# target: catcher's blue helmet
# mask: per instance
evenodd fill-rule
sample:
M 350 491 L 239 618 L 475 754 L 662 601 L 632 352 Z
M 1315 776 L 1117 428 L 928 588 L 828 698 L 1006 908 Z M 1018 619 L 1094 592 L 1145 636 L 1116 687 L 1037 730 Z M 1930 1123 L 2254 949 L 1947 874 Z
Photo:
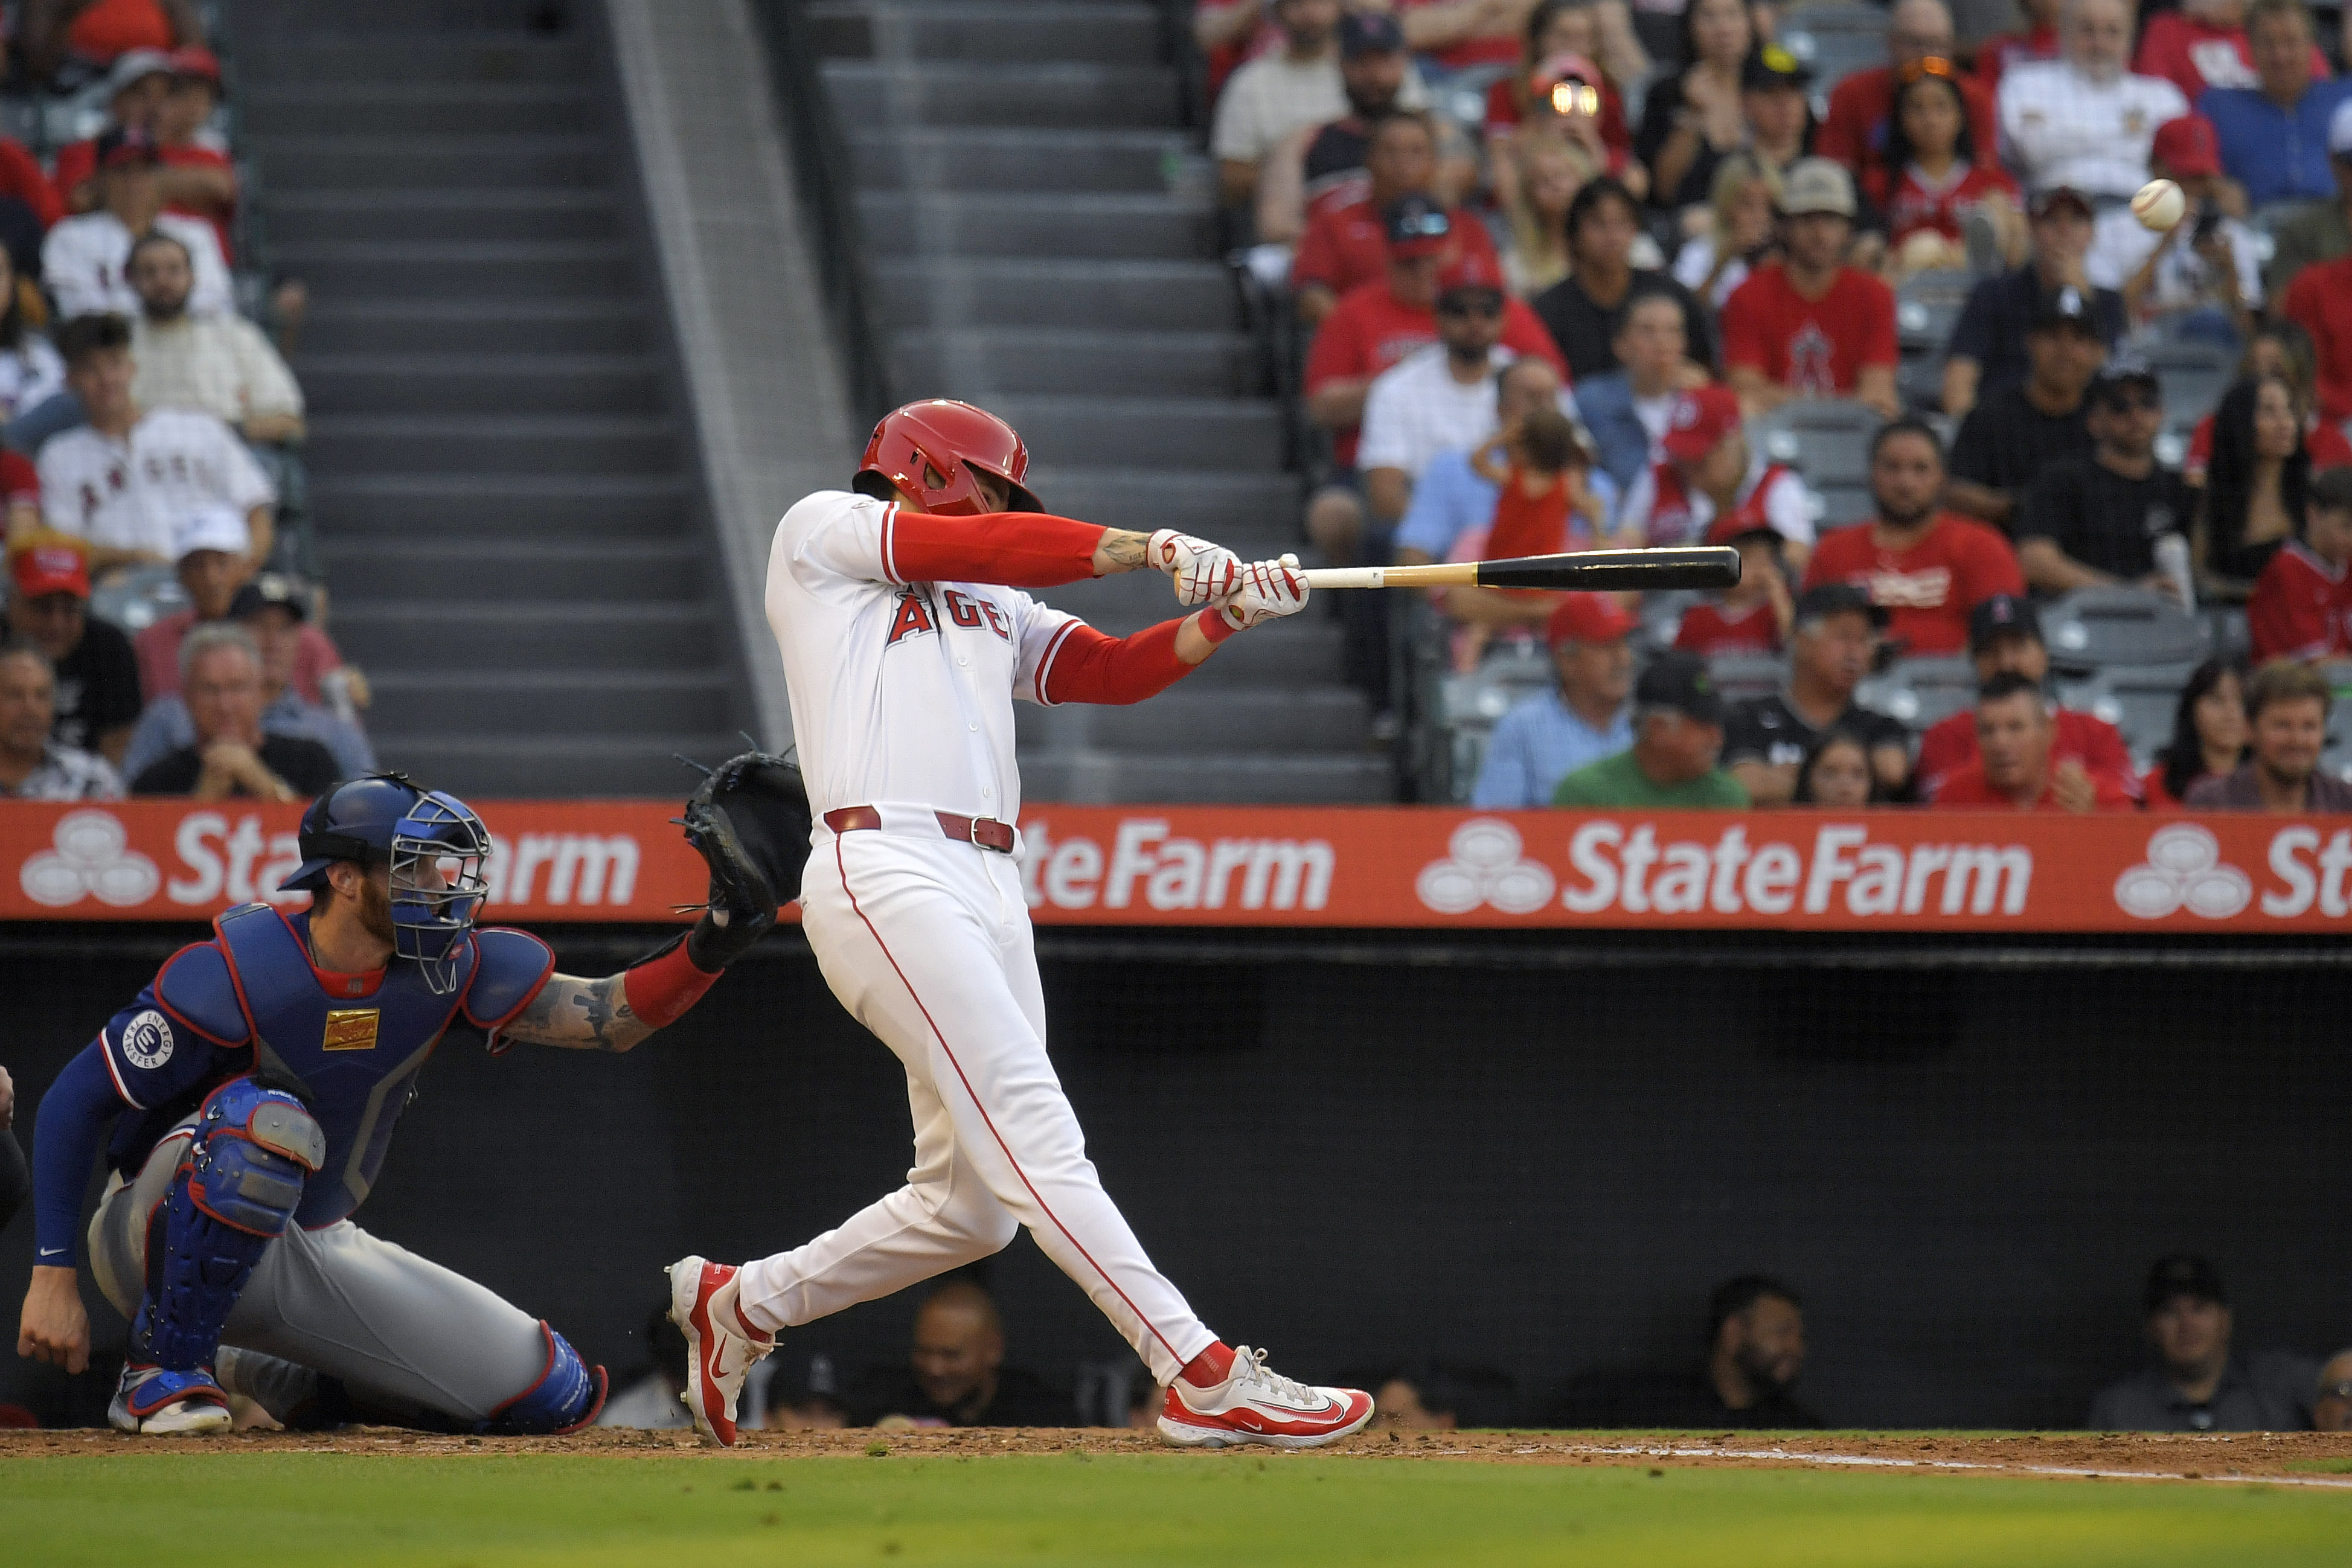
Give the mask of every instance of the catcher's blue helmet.
M 488 832 L 470 808 L 445 792 L 424 790 L 400 773 L 379 773 L 337 783 L 312 803 L 300 823 L 298 844 L 305 861 L 280 888 L 317 892 L 327 885 L 327 868 L 340 861 L 388 864 L 396 955 L 420 963 L 430 988 L 443 994 L 455 987 L 459 940 L 473 927 L 488 888 L 483 865 L 492 848 Z

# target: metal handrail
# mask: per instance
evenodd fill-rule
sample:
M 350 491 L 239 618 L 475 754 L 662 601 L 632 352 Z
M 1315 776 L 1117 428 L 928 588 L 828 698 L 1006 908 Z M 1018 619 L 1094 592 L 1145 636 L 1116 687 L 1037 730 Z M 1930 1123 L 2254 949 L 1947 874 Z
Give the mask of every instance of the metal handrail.
M 803 0 L 752 0 L 751 13 L 765 48 L 781 116 L 792 148 L 795 180 L 810 246 L 824 291 L 827 314 L 852 408 L 863 420 L 877 420 L 894 405 L 884 339 L 875 320 L 876 290 L 870 276 L 853 183 L 851 156 L 819 68 L 820 56 Z

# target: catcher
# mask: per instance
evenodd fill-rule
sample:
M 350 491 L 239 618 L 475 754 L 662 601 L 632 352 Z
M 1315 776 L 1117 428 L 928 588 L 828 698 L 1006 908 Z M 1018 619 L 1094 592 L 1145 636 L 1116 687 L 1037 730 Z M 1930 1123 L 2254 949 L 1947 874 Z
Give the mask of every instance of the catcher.
M 725 814 L 690 806 L 696 845 L 721 869 L 725 895 L 688 931 L 621 973 L 595 981 L 555 974 L 548 946 L 520 930 L 476 927 L 490 839 L 472 810 L 391 773 L 338 783 L 308 809 L 299 832 L 303 862 L 283 886 L 313 894 L 302 914 L 251 903 L 219 916 L 212 938 L 181 949 L 62 1072 L 41 1103 L 34 1176 L 37 1250 L 17 1351 L 78 1373 L 89 1363 L 89 1330 L 78 1289 L 74 1239 L 89 1171 L 103 1143 L 110 1176 L 87 1232 L 92 1276 L 132 1329 L 110 1420 L 126 1433 L 204 1434 L 229 1429 L 228 1395 L 244 1394 L 288 1426 L 321 1427 L 354 1420 L 488 1433 L 556 1434 L 588 1425 L 602 1407 L 607 1382 L 561 1334 L 485 1288 L 361 1229 L 351 1219 L 374 1182 L 416 1080 L 444 1032 L 461 1022 L 483 1031 L 493 1051 L 513 1041 L 621 1052 L 684 1014 L 774 922 L 775 903 Z M 721 768 L 713 783 L 756 789 L 772 821 L 789 833 L 797 775 L 756 755 Z M 757 811 L 733 812 L 758 842 Z

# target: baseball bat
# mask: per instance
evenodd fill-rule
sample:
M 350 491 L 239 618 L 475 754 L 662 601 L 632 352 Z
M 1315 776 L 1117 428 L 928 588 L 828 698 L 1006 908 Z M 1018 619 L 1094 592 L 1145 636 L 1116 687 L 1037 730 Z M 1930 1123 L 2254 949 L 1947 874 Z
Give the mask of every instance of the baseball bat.
M 1658 548 L 1583 551 L 1485 561 L 1406 566 L 1308 569 L 1303 574 L 1309 586 L 1317 589 L 1466 586 L 1592 591 L 1726 589 L 1740 579 L 1739 553 L 1729 546 L 1677 546 Z

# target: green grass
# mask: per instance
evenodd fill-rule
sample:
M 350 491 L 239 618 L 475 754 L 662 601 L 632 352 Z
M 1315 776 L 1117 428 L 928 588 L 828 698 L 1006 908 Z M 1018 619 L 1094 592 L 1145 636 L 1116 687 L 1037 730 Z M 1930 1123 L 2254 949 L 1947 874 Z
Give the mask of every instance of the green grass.
M 104 1457 L 11 1457 L 0 1463 L 0 1557 L 14 1568 L 135 1563 L 396 1564 L 401 1568 L 637 1565 L 883 1564 L 1326 1563 L 1641 1564 L 1643 1568 L 1868 1568 L 1990 1564 L 2001 1568 L 2340 1563 L 2352 1557 L 2352 1497 L 2285 1487 L 2072 1481 L 1808 1471 L 1500 1464 L 1269 1455 L 867 1457 L 454 1456 L 154 1451 Z

